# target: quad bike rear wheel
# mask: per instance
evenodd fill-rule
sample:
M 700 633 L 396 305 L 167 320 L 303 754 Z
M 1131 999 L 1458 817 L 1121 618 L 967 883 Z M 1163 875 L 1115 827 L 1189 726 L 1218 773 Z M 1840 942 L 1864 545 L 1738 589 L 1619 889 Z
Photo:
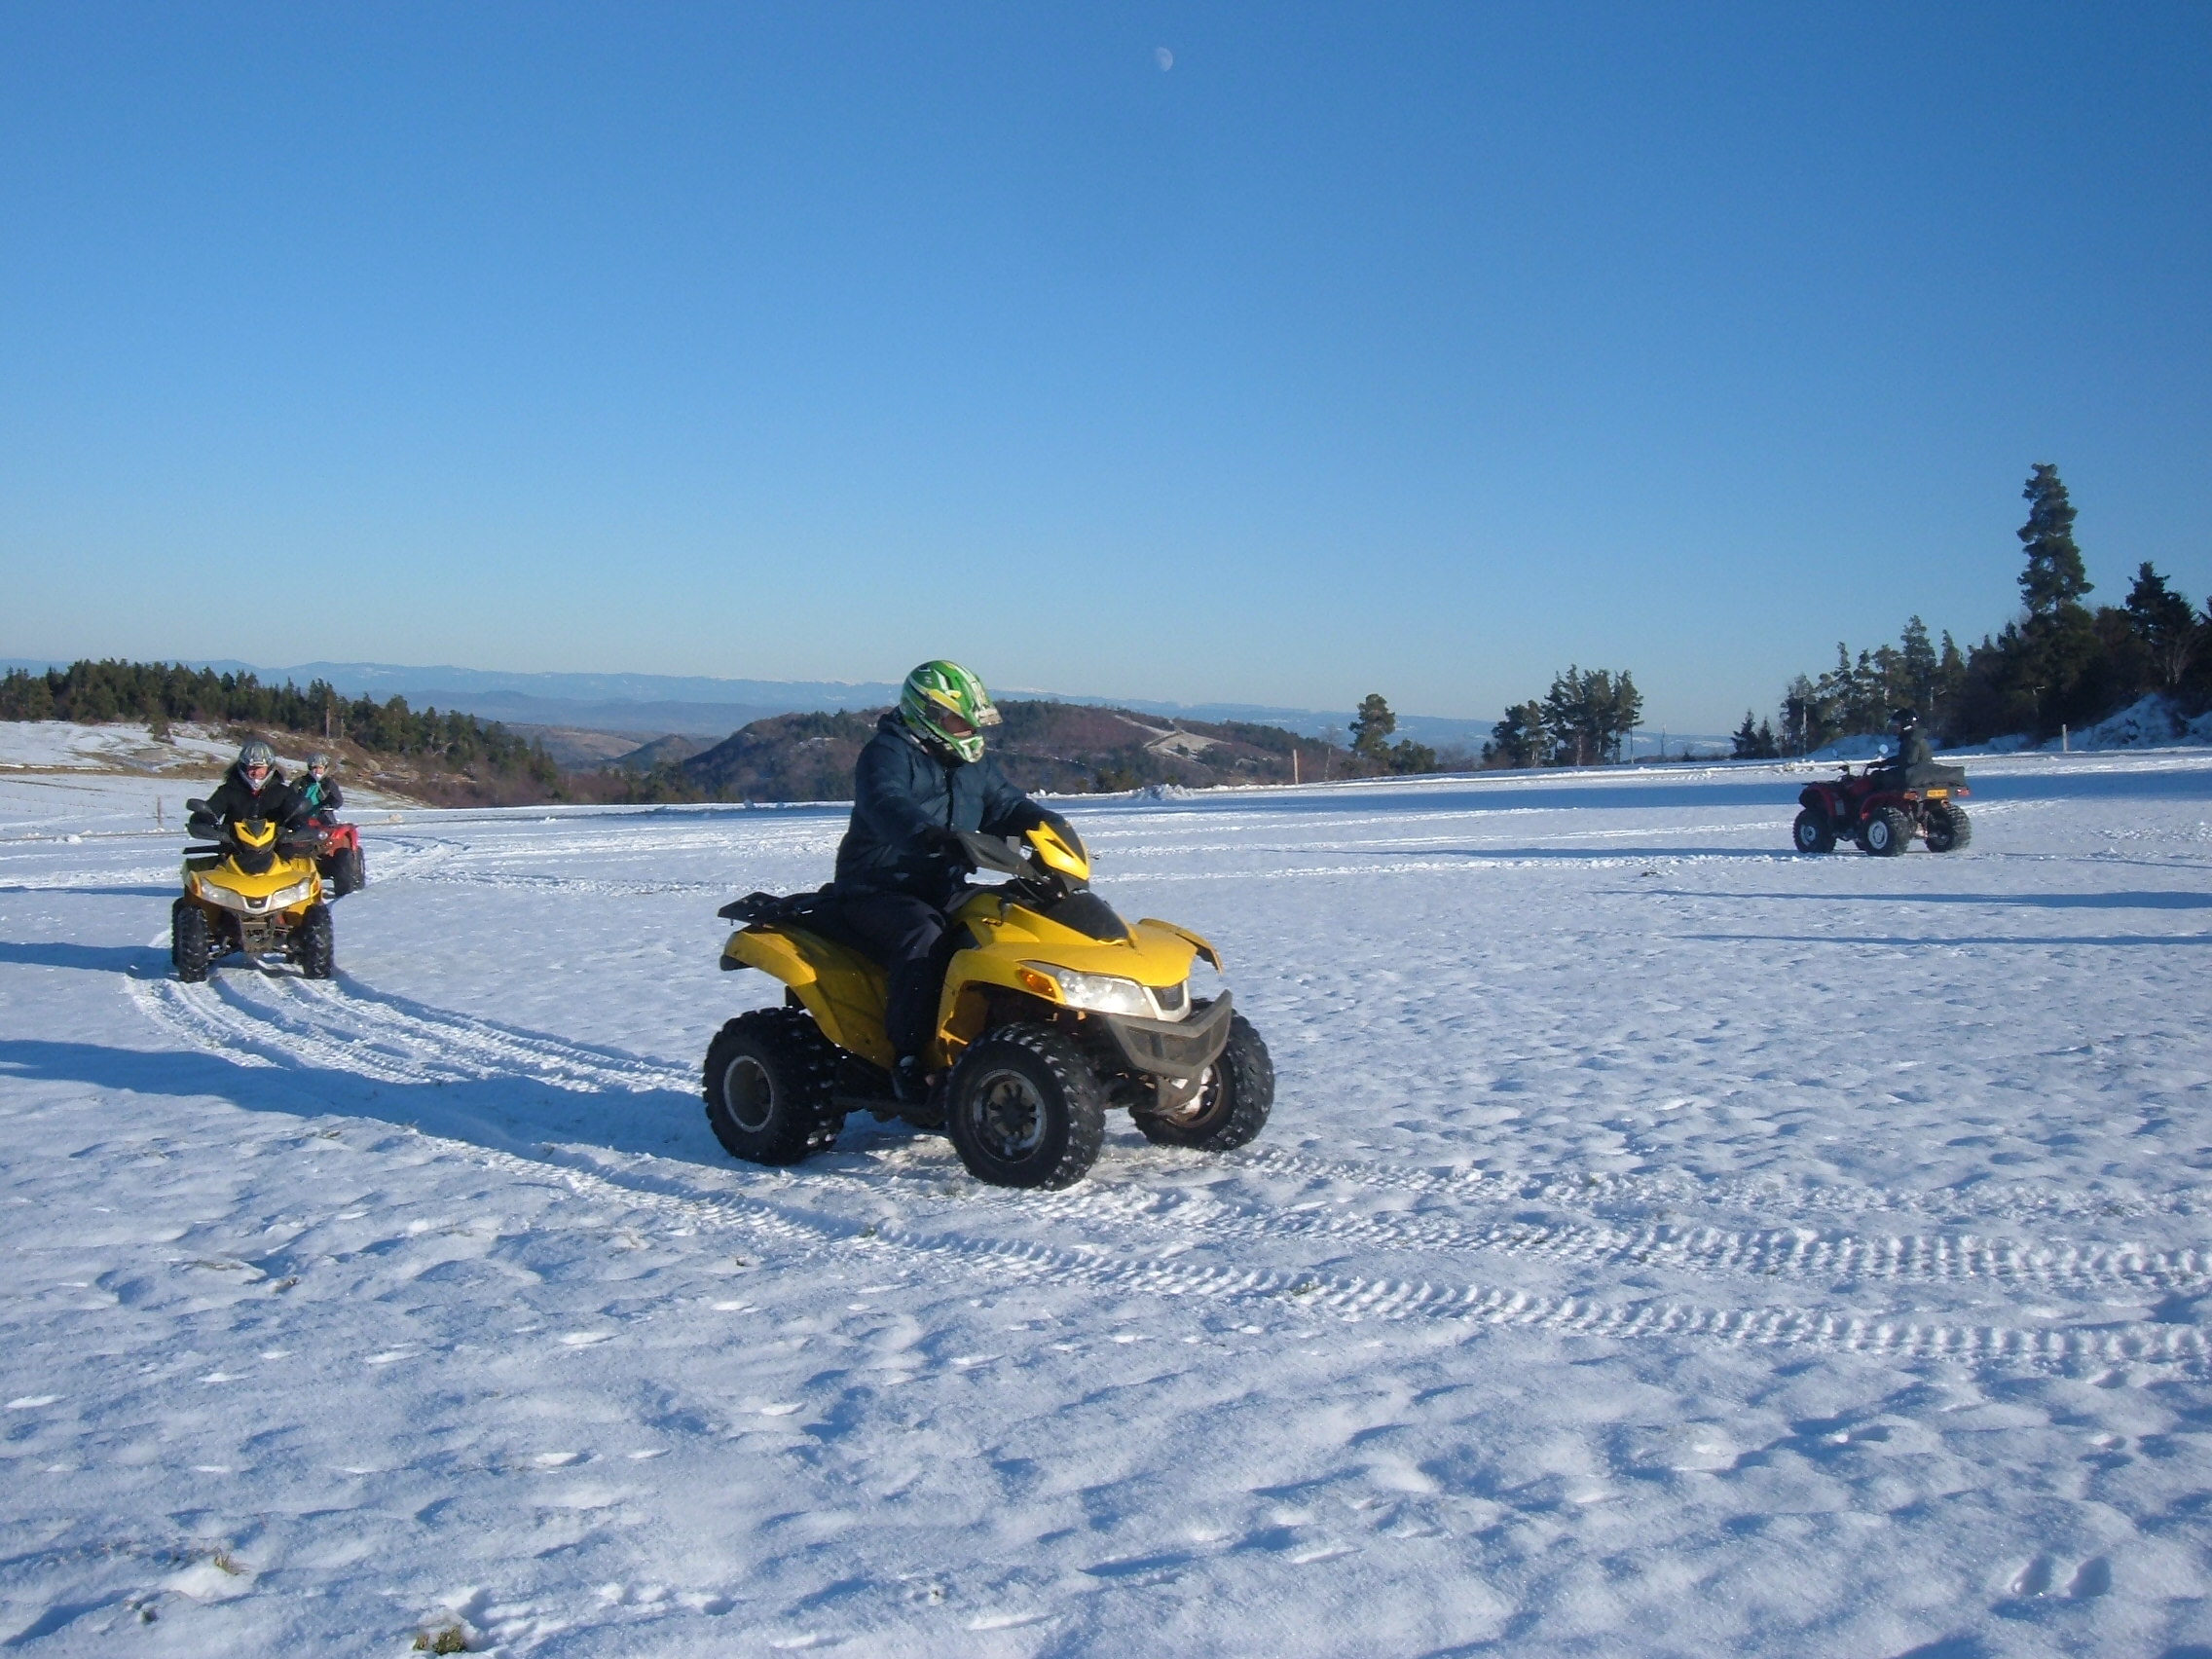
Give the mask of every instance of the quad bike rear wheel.
M 318 903 L 307 908 L 295 930 L 290 952 L 306 977 L 313 979 L 328 979 L 335 974 L 335 945 L 333 921 L 327 904 Z
M 1862 843 L 1869 854 L 1880 857 L 1899 856 L 1907 850 L 1912 832 L 1911 823 L 1904 813 L 1894 807 L 1878 808 L 1868 819 L 1862 832 Z
M 1931 852 L 1945 853 L 1961 849 L 1970 844 L 1972 830 L 1967 810 L 1952 803 L 1938 803 L 1928 810 L 1925 838 Z
M 830 1103 L 837 1053 L 804 1012 L 784 1007 L 751 1011 L 727 1021 L 710 1046 L 704 1067 L 704 1095 L 709 1125 L 724 1149 L 743 1161 L 787 1166 L 833 1144 L 843 1125 L 843 1114 Z
M 179 898 L 172 906 L 172 964 L 179 981 L 191 983 L 205 981 L 213 949 L 213 942 L 205 913 L 188 901 Z
M 1198 1088 L 1186 1104 L 1154 1110 L 1132 1110 L 1131 1117 L 1142 1133 L 1155 1143 L 1221 1153 L 1240 1147 L 1255 1139 L 1268 1120 L 1275 1088 L 1272 1058 L 1257 1030 L 1240 1014 L 1232 1014 L 1230 1035 L 1223 1052 L 1201 1079 Z
M 1048 1025 L 1024 1022 L 998 1027 L 974 1044 L 957 1062 L 947 1088 L 946 1130 L 969 1172 L 985 1183 L 1010 1188 L 1064 1188 L 1085 1177 L 1103 1143 L 1104 1091 L 1082 1051 L 1071 1039 Z
M 1798 852 L 1805 854 L 1823 855 L 1832 852 L 1837 840 L 1834 829 L 1825 813 L 1807 807 L 1797 815 L 1792 828 L 1793 844 Z

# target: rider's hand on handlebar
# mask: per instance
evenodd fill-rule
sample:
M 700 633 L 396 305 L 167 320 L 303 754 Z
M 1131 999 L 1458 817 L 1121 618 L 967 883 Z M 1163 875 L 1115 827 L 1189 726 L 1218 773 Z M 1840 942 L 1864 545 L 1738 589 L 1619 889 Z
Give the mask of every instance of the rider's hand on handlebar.
M 933 856 L 957 865 L 963 869 L 972 869 L 976 866 L 957 831 L 945 827 L 932 825 L 923 833 L 922 840 L 925 850 Z

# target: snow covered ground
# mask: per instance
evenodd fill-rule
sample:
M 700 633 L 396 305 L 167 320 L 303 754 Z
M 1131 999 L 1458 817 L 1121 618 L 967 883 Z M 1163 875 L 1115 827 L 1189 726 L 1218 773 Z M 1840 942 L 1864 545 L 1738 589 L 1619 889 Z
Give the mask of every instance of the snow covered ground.
M 201 988 L 170 982 L 163 943 L 177 840 L 153 831 L 142 779 L 84 776 L 64 820 L 40 777 L 0 777 L 0 1646 L 34 1654 L 403 1654 L 421 1631 L 505 1654 L 1907 1655 L 2212 1654 L 2212 1248 L 2201 1187 L 2212 1153 L 2212 754 L 1977 760 L 1970 852 L 1801 860 L 1786 851 L 1799 775 L 1779 767 L 1411 782 L 1076 806 L 1109 899 L 1213 935 L 1281 1073 L 1276 1118 L 1259 1145 L 1223 1159 L 1152 1148 L 1117 1119 L 1094 1177 L 1066 1195 L 1014 1196 L 972 1183 L 943 1141 L 856 1118 L 832 1154 L 788 1173 L 733 1165 L 705 1129 L 695 1066 L 718 1023 L 772 987 L 715 967 L 726 896 L 824 878 L 842 819 L 827 809 L 399 814 L 366 826 L 371 886 L 339 905 L 336 983 L 228 966 Z
M 44 831 L 82 834 L 181 828 L 185 798 L 210 793 L 239 751 L 236 736 L 190 724 L 176 724 L 167 740 L 155 740 L 146 725 L 124 722 L 94 725 L 42 721 L 0 723 L 0 839 Z M 348 781 L 345 790 L 351 810 L 381 813 L 400 804 L 399 800 Z M 282 739 L 278 762 L 291 777 L 305 774 L 306 740 L 293 735 Z

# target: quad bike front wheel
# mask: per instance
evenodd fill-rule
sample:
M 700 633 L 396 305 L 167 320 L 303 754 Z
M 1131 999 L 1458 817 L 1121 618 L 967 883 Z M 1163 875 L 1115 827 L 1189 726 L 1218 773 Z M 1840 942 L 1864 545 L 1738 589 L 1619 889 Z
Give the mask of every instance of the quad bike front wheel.
M 844 1116 L 830 1104 L 836 1052 L 802 1010 L 774 1008 L 752 1011 L 727 1021 L 710 1046 L 704 1067 L 704 1094 L 708 1123 L 723 1148 L 739 1160 L 768 1165 L 790 1165 L 835 1143 Z
M 1823 855 L 1832 852 L 1836 842 L 1835 830 L 1825 814 L 1809 808 L 1800 811 L 1794 821 L 1792 829 L 1793 844 L 1798 852 L 1811 855 Z
M 1930 852 L 1945 853 L 1965 848 L 1971 842 L 1972 829 L 1968 814 L 1964 808 L 1946 802 L 1929 807 L 1925 836 Z
M 1270 1053 L 1256 1029 L 1240 1014 L 1232 1014 L 1228 1043 L 1188 1102 L 1153 1110 L 1133 1109 L 1131 1115 L 1139 1130 L 1153 1143 L 1218 1152 L 1232 1151 L 1254 1140 L 1267 1123 L 1274 1093 L 1274 1074 Z
M 972 1045 L 954 1067 L 947 1090 L 946 1130 L 968 1170 L 981 1182 L 1011 1188 L 1064 1188 L 1082 1179 L 1094 1162 L 1104 1139 L 1104 1093 L 1081 1049 L 1069 1038 L 1046 1024 L 1020 1023 L 999 1027 Z
M 313 979 L 329 979 L 335 975 L 335 942 L 332 917 L 327 904 L 316 903 L 304 912 L 293 936 L 291 952 L 306 977 Z
M 1899 856 L 1907 850 L 1912 832 L 1911 823 L 1904 813 L 1894 807 L 1886 807 L 1876 810 L 1868 819 L 1862 832 L 1862 843 L 1869 854 L 1880 857 Z
M 365 887 L 365 866 L 361 850 L 357 846 L 342 848 L 327 861 L 328 867 L 326 871 L 336 896 L 346 896 Z
M 213 941 L 205 913 L 195 904 L 181 898 L 172 905 L 172 963 L 178 979 L 188 983 L 205 981 L 213 951 Z

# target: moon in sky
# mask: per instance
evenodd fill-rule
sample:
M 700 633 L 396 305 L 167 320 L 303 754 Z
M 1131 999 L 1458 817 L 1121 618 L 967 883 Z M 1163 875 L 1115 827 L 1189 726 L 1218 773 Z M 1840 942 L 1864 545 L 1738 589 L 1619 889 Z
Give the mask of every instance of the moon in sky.
M 1163 72 L 1171 70 L 1175 61 L 1173 53 L 1167 47 L 1161 46 L 1155 49 L 1154 55 L 1160 68 Z

